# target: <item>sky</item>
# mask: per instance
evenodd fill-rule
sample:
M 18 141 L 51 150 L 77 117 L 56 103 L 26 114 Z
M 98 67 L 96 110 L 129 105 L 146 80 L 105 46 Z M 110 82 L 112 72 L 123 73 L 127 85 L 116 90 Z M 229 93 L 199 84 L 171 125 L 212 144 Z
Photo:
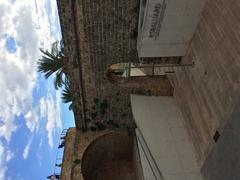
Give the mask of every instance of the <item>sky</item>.
M 72 112 L 68 110 L 68 104 L 61 104 L 61 92 L 54 89 L 53 78 L 46 80 L 43 75 L 39 74 L 36 69 L 36 65 L 37 61 L 41 56 L 39 48 L 50 49 L 52 43 L 57 40 L 61 40 L 61 32 L 60 28 L 56 2 L 55 0 L 0 0 L 0 91 L 0 172 L 0 180 L 43 180 L 54 171 L 60 132 L 64 129 L 74 126 L 73 116 Z M 58 152 L 60 157 L 62 152 Z M 56 171 L 61 171 L 56 168 Z

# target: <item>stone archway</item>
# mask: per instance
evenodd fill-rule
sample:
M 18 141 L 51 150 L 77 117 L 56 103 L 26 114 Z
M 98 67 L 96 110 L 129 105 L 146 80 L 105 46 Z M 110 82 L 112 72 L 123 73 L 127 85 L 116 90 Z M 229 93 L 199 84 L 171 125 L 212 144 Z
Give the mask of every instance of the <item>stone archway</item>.
M 137 155 L 136 154 L 137 152 L 135 148 L 136 145 L 134 136 L 130 136 L 126 133 L 113 133 L 113 132 L 101 136 L 96 139 L 88 146 L 83 155 L 81 168 L 82 170 L 82 174 L 85 180 L 103 180 L 101 179 L 108 180 L 140 180 L 138 172 L 140 165 L 136 159 Z
M 146 73 L 147 70 L 152 68 L 152 64 L 148 65 L 141 66 L 141 64 L 137 63 L 118 63 L 110 66 L 107 70 L 107 77 L 108 79 L 111 83 L 121 87 L 126 88 L 135 89 L 137 93 L 139 91 L 144 92 L 147 94 L 153 95 L 168 96 L 172 96 L 173 94 L 173 88 L 167 77 L 167 75 L 163 72 L 162 74 L 158 75 L 157 75 Z

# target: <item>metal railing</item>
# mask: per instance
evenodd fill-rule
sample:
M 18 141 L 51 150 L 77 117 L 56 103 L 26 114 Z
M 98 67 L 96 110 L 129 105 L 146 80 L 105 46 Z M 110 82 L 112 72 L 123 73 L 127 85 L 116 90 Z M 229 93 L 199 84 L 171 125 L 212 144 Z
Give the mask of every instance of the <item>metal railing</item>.
M 54 168 L 53 172 L 51 176 L 53 176 L 53 179 L 59 179 L 56 177 L 60 176 L 61 172 L 62 163 L 63 157 L 64 145 L 62 146 L 61 146 L 63 143 L 63 141 L 65 145 L 65 137 L 67 132 L 67 129 L 63 129 L 60 135 L 59 142 L 58 141 L 58 146 L 55 160 L 54 164 Z
M 118 70 L 118 72 L 122 72 L 122 76 L 128 78 L 128 77 L 145 76 L 151 76 L 164 75 L 172 73 L 175 73 L 175 68 L 192 67 L 194 66 L 194 63 L 178 64 L 157 64 L 153 62 L 152 64 L 148 64 L 132 63 L 123 63 L 122 68 L 121 66 Z
M 156 162 L 146 142 L 140 130 L 140 129 L 137 128 L 136 131 L 136 137 L 139 143 L 140 147 L 141 148 L 146 159 L 153 174 L 156 180 L 165 180 L 165 179 L 162 174 L 158 167 Z

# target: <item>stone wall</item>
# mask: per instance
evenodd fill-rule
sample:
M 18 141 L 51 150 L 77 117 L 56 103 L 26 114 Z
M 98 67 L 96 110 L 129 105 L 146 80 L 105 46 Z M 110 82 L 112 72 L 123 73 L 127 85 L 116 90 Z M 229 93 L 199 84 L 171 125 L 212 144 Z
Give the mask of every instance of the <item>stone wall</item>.
M 161 96 L 161 91 L 167 92 L 172 92 L 172 88 L 167 81 L 158 81 L 157 78 L 150 78 L 148 82 L 149 86 L 145 88 L 142 86 L 130 87 L 122 87 L 112 83 L 108 80 L 106 76 L 108 68 L 113 64 L 123 62 L 139 62 L 136 47 L 136 37 L 134 37 L 136 32 L 138 16 L 138 0 L 129 1 L 127 0 L 74 0 L 59 0 L 58 4 L 61 24 L 65 47 L 66 65 L 66 72 L 70 79 L 73 93 L 74 114 L 77 129 L 85 129 L 85 121 L 88 127 L 95 126 L 96 121 L 114 121 L 118 123 L 127 124 L 123 126 L 133 127 L 134 125 L 131 112 L 129 94 L 132 93 L 151 94 L 151 83 L 153 79 L 155 84 L 160 84 L 166 82 L 168 85 L 158 86 L 163 88 L 159 93 Z M 178 60 L 164 60 L 163 62 L 178 62 Z M 141 62 L 149 62 L 150 58 L 145 61 L 141 58 Z M 154 90 L 153 94 L 157 95 L 158 91 Z M 137 85 L 144 82 L 136 81 Z M 104 109 L 100 104 L 104 102 Z
M 87 180 L 100 178 L 109 179 L 117 179 L 121 180 L 123 176 L 126 179 L 131 179 L 142 180 L 142 170 L 141 163 L 139 159 L 138 149 L 136 144 L 136 140 L 135 136 L 130 135 L 125 131 L 112 131 L 108 130 L 102 131 L 96 131 L 94 132 L 90 131 L 83 133 L 78 131 L 74 128 L 70 128 L 67 133 L 65 141 L 64 155 L 62 167 L 61 172 L 61 180 L 81 180 L 85 179 Z
M 65 62 L 65 66 L 64 68 L 65 72 L 69 78 L 71 85 L 72 94 L 73 98 L 73 108 L 74 116 L 77 121 L 76 122 L 76 126 L 78 129 L 86 127 L 84 122 L 83 119 L 85 119 L 84 97 L 83 90 L 82 77 L 81 68 L 78 67 L 82 64 L 80 64 L 80 57 L 78 43 L 78 36 L 76 35 L 75 18 L 75 14 L 73 10 L 74 8 L 74 1 L 70 0 L 58 0 L 57 2 L 58 8 L 61 27 L 64 45 Z
M 240 28 L 239 23 L 240 25 L 240 2 L 236 0 L 227 1 L 225 0 L 211 0 L 207 2 L 198 27 L 193 38 L 187 54 L 182 61 L 195 61 L 195 67 L 191 69 L 189 68 L 185 68 L 177 71 L 176 75 L 172 75 L 175 91 L 175 96 L 182 110 L 188 131 L 192 138 L 193 145 L 194 144 L 199 164 L 202 165 L 205 161 L 215 144 L 213 137 L 217 130 L 219 131 L 221 140 L 221 134 L 224 130 L 227 121 L 233 112 L 235 106 L 240 97 L 240 66 L 239 62 L 240 52 L 240 40 L 239 36 Z
M 103 135 L 109 133 L 109 131 L 102 131 L 94 132 L 88 131 L 90 132 L 82 134 L 82 133 L 75 128 L 69 128 L 67 132 L 65 140 L 64 152 L 63 157 L 63 161 L 61 171 L 61 176 L 60 180 L 67 180 L 74 179 L 83 180 L 83 177 L 81 171 L 81 161 L 84 153 L 86 149 L 92 141 L 98 137 Z
M 88 146 L 83 155 L 81 167 L 82 167 L 82 171 L 83 177 L 87 180 L 95 180 L 99 179 L 110 180 L 114 179 L 115 180 L 120 180 L 124 179 L 127 180 L 137 180 L 135 171 L 134 170 L 134 162 L 133 155 L 135 136 L 130 136 L 126 133 L 120 132 L 111 132 L 113 133 L 108 133 L 97 138 Z
M 74 149 L 76 134 L 76 129 L 74 128 L 69 128 L 65 137 L 65 142 L 64 149 L 63 160 L 61 170 L 61 179 L 59 180 L 67 180 L 71 179 L 72 164 L 73 164 Z
M 77 137 L 75 140 L 74 148 L 73 148 L 75 153 L 74 154 L 72 164 L 71 175 L 71 179 L 74 180 L 82 180 L 84 179 L 82 173 L 82 164 L 83 156 L 86 150 L 91 143 L 96 139 L 102 136 L 111 132 L 112 131 L 106 130 L 104 131 L 94 131 L 96 132 L 89 131 L 85 133 L 81 133 L 80 131 L 77 131 L 76 136 Z M 94 158 L 93 156 L 92 158 Z M 76 163 L 77 162 L 79 163 Z

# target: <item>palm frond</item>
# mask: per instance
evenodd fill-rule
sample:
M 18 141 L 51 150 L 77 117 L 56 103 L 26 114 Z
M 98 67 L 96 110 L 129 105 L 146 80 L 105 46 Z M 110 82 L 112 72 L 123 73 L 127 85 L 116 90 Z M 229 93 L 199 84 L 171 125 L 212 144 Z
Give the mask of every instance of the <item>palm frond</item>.
M 73 102 L 72 92 L 70 88 L 70 82 L 68 78 L 66 76 L 64 83 L 65 86 L 62 93 L 62 98 L 61 96 L 63 103 L 70 103 L 69 108 L 70 111 L 73 110 L 73 105 L 72 100 Z
M 60 46 L 60 50 L 63 54 L 64 50 L 64 44 L 63 40 L 60 40 L 60 44 L 59 42 Z
M 57 56 L 59 52 L 59 41 L 57 41 L 52 44 L 51 53 L 52 55 Z
M 70 87 L 70 82 L 66 77 L 64 83 L 65 86 L 62 93 L 62 98 L 61 96 L 63 103 L 67 103 L 72 102 L 73 98 L 72 100 L 72 93 Z
M 55 89 L 61 88 L 64 83 L 63 77 L 63 73 L 64 74 L 62 70 L 60 70 L 56 72 L 54 83 Z
M 56 75 L 54 84 L 56 89 L 57 89 L 60 87 L 62 87 L 63 81 L 63 74 L 64 57 L 63 50 L 60 46 L 59 48 L 59 41 L 57 41 L 52 44 L 51 53 L 47 50 L 40 49 L 40 50 L 42 54 L 41 59 L 38 60 L 37 65 L 38 72 L 43 73 L 46 79 L 50 77 L 50 76 L 54 74 Z
M 68 109 L 71 111 L 73 110 L 73 103 L 70 104 Z
M 62 71 L 63 64 L 63 60 L 59 60 L 47 58 L 43 57 L 43 58 L 39 60 L 37 64 L 38 72 L 44 73 L 45 78 L 47 78 L 58 71 Z

